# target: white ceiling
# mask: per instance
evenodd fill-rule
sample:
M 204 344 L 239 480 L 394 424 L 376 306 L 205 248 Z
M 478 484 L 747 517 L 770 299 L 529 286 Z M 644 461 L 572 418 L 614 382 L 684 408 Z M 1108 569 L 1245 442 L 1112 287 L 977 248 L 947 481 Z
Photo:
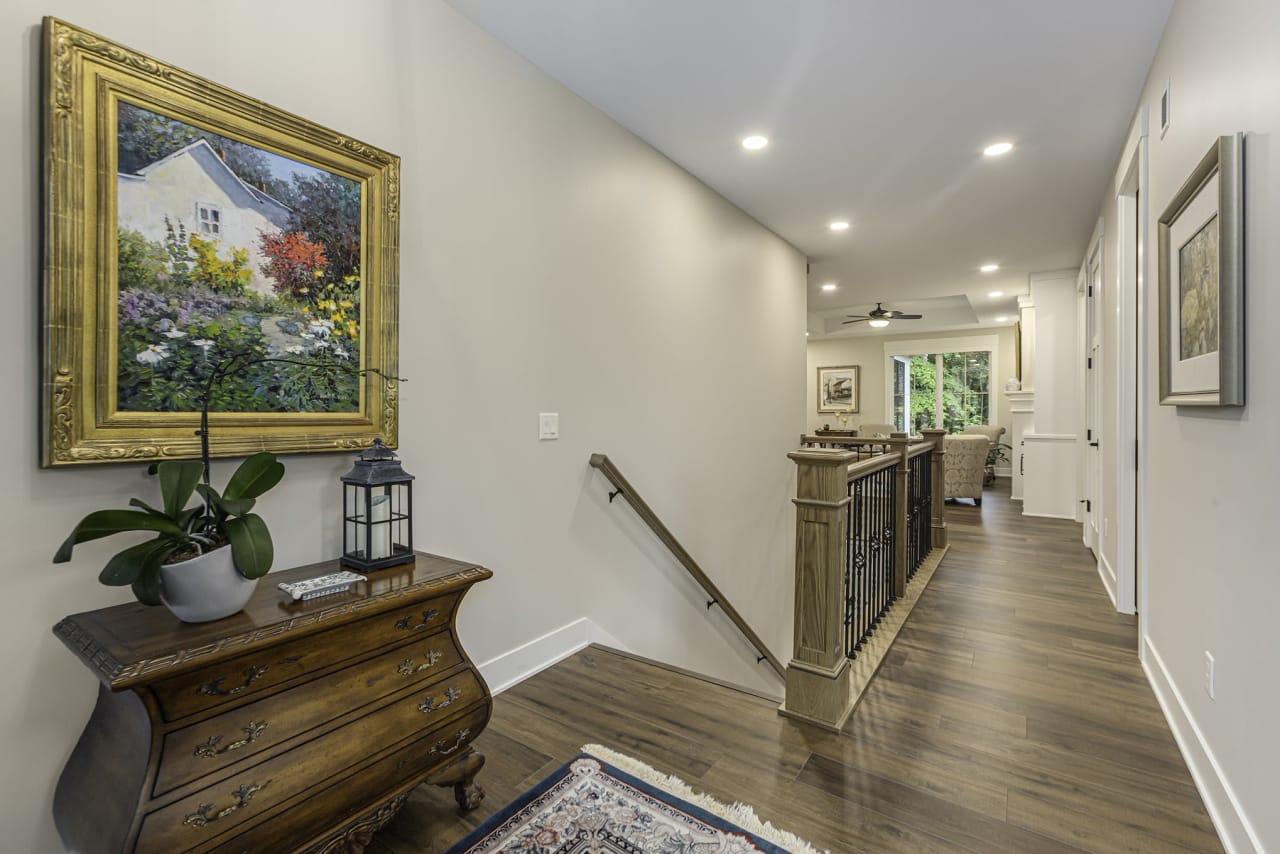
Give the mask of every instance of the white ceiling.
M 536 0 L 448 0 L 455 8 L 810 256 L 810 333 L 828 334 L 827 318 L 882 301 L 887 308 L 926 310 L 912 331 L 993 324 L 996 315 L 1016 315 L 1016 294 L 1026 293 L 1028 273 L 1079 266 L 1173 0 Z M 959 323 L 954 309 L 932 318 L 923 299 L 965 298 L 972 319 Z M 745 152 L 738 141 L 752 132 L 771 138 L 763 152 Z M 985 159 L 981 149 L 999 139 L 1016 144 L 1010 155 Z M 827 230 L 833 218 L 853 224 L 844 234 Z M 995 275 L 977 272 L 987 261 L 1002 265 Z M 828 281 L 839 285 L 833 293 L 819 290 Z

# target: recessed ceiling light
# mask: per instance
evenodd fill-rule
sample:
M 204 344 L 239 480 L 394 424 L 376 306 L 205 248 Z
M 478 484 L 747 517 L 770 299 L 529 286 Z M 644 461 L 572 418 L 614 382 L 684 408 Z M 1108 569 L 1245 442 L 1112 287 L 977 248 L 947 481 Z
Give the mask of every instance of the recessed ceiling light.
M 988 294 L 989 298 L 999 298 L 1005 295 L 1002 291 L 993 291 Z
M 765 148 L 769 143 L 768 138 L 762 135 L 751 135 L 742 139 L 741 143 L 742 147 L 748 150 L 759 150 Z
M 881 328 L 886 327 L 890 325 L 890 321 L 886 319 L 873 319 L 868 322 L 870 327 Z
M 848 230 L 850 226 L 849 222 L 841 220 L 831 221 L 829 225 L 830 230 L 838 232 Z
M 834 283 L 826 283 L 821 286 L 822 291 L 833 291 L 837 289 L 837 285 Z
M 1013 148 L 1013 144 L 1009 142 L 999 142 L 988 146 L 983 151 L 984 155 L 990 157 L 1000 156 L 1010 152 Z
M 995 272 L 999 270 L 999 265 L 992 263 L 982 265 L 979 269 L 982 273 L 991 273 Z
M 810 332 L 808 331 L 806 331 L 806 336 L 807 338 L 810 334 Z
M 1000 316 L 995 318 L 995 322 L 1000 323 L 1007 322 L 1009 318 L 1006 316 Z

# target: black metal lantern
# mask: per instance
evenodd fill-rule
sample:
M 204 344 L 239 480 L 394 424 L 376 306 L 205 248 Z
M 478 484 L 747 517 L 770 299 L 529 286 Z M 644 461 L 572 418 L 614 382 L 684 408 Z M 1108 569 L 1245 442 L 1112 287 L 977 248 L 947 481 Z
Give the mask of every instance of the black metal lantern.
M 375 438 L 372 445 L 355 459 L 352 470 L 342 477 L 344 509 L 343 518 L 343 550 L 341 564 L 363 572 L 371 571 L 413 562 L 412 525 L 412 476 L 404 471 L 396 454 Z

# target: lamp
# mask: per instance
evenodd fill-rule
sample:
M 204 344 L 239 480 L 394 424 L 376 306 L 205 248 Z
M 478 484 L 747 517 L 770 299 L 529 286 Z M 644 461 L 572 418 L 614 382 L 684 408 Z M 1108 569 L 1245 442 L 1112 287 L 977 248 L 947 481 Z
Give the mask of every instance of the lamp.
M 404 471 L 396 454 L 382 443 L 381 438 L 376 440 L 355 459 L 352 470 L 340 478 L 343 485 L 343 546 L 341 564 L 365 573 L 414 561 L 412 526 L 412 475 Z
M 867 325 L 877 328 L 882 328 L 890 325 L 890 321 L 882 318 L 870 319 Z

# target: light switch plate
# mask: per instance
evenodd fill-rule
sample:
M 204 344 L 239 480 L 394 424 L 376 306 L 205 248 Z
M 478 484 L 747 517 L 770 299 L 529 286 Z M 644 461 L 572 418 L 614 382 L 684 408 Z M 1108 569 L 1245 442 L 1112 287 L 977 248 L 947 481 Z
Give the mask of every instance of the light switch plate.
M 559 417 L 558 413 L 539 413 L 539 440 L 555 440 L 559 438 Z

